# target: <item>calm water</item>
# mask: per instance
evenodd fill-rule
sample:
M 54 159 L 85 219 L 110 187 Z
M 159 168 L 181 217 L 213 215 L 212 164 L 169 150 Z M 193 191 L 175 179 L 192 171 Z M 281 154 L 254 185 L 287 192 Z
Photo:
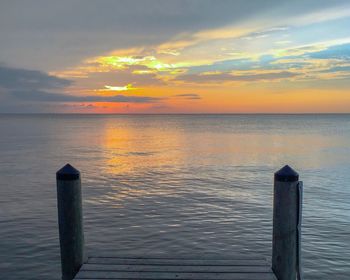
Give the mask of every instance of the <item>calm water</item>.
M 0 279 L 60 279 L 60 269 L 56 201 L 55 172 L 68 161 L 82 171 L 86 244 L 88 253 L 97 251 L 140 254 L 150 252 L 175 252 L 179 254 L 254 251 L 269 258 L 271 252 L 272 206 L 272 192 L 273 172 L 287 163 L 295 168 L 304 182 L 303 256 L 306 279 L 350 279 L 350 115 L 294 115 L 152 116 L 116 116 L 0 115 Z

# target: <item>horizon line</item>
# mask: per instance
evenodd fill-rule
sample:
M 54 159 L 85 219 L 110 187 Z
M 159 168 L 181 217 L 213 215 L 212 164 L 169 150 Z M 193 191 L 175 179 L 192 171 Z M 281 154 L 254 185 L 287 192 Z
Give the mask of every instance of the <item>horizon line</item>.
M 10 112 L 4 113 L 0 112 L 0 115 L 350 115 L 350 112 L 318 112 L 296 113 L 78 113 L 80 112 L 72 113 L 45 113 L 39 112 L 35 113 L 31 112 L 18 113 L 14 112 Z

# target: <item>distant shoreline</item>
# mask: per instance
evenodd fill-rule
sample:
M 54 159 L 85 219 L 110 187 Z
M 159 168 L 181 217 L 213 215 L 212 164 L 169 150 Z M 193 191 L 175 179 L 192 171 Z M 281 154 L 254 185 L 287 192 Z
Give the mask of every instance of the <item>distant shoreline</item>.
M 315 115 L 350 115 L 350 112 L 346 113 L 0 113 L 0 115 L 58 115 L 67 116 L 71 115 L 84 116 L 99 116 L 97 115 L 106 116 L 162 116 L 219 116 L 231 116 L 229 115 L 235 116 L 264 115 L 268 116 L 268 115 L 292 116 Z

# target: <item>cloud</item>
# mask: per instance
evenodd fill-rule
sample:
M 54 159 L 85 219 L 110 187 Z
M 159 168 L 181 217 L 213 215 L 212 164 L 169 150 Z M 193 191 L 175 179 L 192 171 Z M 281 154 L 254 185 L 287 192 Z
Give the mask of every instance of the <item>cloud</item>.
M 350 65 L 345 65 L 347 66 L 338 66 L 327 69 L 322 72 L 344 72 L 348 74 L 349 76 L 350 74 Z
M 288 31 L 287 30 L 290 28 L 286 26 L 278 26 L 276 27 L 271 28 L 264 30 L 262 30 L 250 33 L 241 37 L 242 39 L 249 40 L 260 38 L 264 38 L 276 33 Z
M 173 96 L 175 97 L 179 97 L 185 99 L 196 100 L 201 99 L 201 96 L 197 94 L 191 93 L 187 93 L 189 94 L 178 94 Z
M 98 63 L 90 63 L 88 62 L 78 69 L 70 69 L 54 73 L 57 75 L 64 77 L 74 77 L 75 79 L 74 88 L 80 89 L 78 91 L 95 90 L 102 90 L 106 91 L 111 85 L 116 90 L 126 90 L 137 89 L 149 86 L 162 85 L 166 84 L 158 74 L 148 67 L 141 65 L 124 65 L 120 68 L 111 62 L 111 65 L 102 65 Z M 127 85 L 131 85 L 133 86 L 128 88 Z
M 71 105 L 82 102 L 110 102 L 157 103 L 160 99 L 149 97 L 169 92 L 169 103 L 191 103 L 191 99 L 201 99 L 200 95 L 188 92 L 197 91 L 196 86 L 203 84 L 215 96 L 215 88 L 211 85 L 226 87 L 227 95 L 236 84 L 242 85 L 242 91 L 253 82 L 264 82 L 263 89 L 254 83 L 256 90 L 263 92 L 269 86 L 266 82 L 286 80 L 283 86 L 290 87 L 293 79 L 293 85 L 309 82 L 316 86 L 321 80 L 348 77 L 350 52 L 348 45 L 336 46 L 350 42 L 348 30 L 350 16 L 348 0 L 333 1 L 321 0 L 296 0 L 292 3 L 287 0 L 250 0 L 223 0 L 218 3 L 214 0 L 180 0 L 175 2 L 156 0 L 134 1 L 119 1 L 107 0 L 97 5 L 91 0 L 62 1 L 48 4 L 43 0 L 32 0 L 41 4 L 21 3 L 9 1 L 2 5 L 0 11 L 0 56 L 7 63 L 25 68 L 41 69 L 50 73 L 33 70 L 6 67 L 0 64 L 0 105 L 30 103 L 60 106 L 66 102 Z M 133 86 L 132 97 L 127 94 L 128 84 Z M 129 105 L 133 107 L 150 107 L 150 105 Z M 275 82 L 271 87 L 283 85 Z M 175 93 L 185 93 L 174 96 Z M 209 106 L 216 106 L 215 102 Z
M 40 0 L 34 0 L 33 3 L 10 1 L 1 4 L 0 15 L 0 31 L 2 35 L 0 56 L 8 59 L 7 63 L 50 70 L 74 65 L 86 57 L 110 51 L 116 48 L 128 48 L 137 45 L 148 46 L 161 43 L 170 39 L 185 30 L 191 33 L 204 29 L 217 27 L 246 18 L 257 10 L 264 10 L 269 8 L 263 1 L 255 0 L 253 5 L 244 0 L 232 1 L 223 1 L 219 4 L 213 0 L 197 0 L 163 1 L 155 0 L 139 1 L 135 0 L 125 1 L 106 0 L 98 3 L 92 0 L 78 0 L 74 1 L 64 0 L 54 3 L 50 3 Z
M 153 103 L 161 100 L 161 98 L 150 97 L 142 96 L 127 96 L 123 95 L 107 96 L 97 96 L 93 95 L 87 96 L 75 96 L 66 94 L 54 93 L 43 91 L 37 91 L 31 90 L 33 91 L 15 91 L 11 92 L 12 96 L 16 97 L 18 99 L 27 101 L 44 102 L 105 102 L 128 103 L 126 102 L 135 103 Z
M 164 85 L 165 83 L 156 73 L 152 72 L 140 74 L 138 71 L 146 71 L 150 69 L 144 66 L 136 65 L 126 67 L 125 69 L 112 69 L 108 72 L 90 73 L 88 79 L 100 81 L 104 81 L 106 85 L 115 83 L 122 84 L 131 84 L 134 86 L 161 85 Z
M 0 64 L 0 112 L 47 112 L 54 111 L 65 103 L 74 105 L 74 103 L 89 103 L 100 102 L 123 103 L 152 103 L 156 104 L 162 100 L 161 98 L 142 96 L 111 95 L 107 96 L 97 95 L 73 95 L 65 93 L 66 87 L 72 85 L 73 81 L 48 74 L 40 71 L 15 68 L 8 67 Z M 93 109 L 90 105 L 85 108 Z M 41 105 L 45 102 L 45 106 Z
M 325 59 L 333 58 L 336 59 L 346 60 L 350 61 L 350 44 L 343 44 L 339 45 L 331 46 L 326 49 L 316 52 L 314 52 L 308 55 L 312 58 Z
M 286 71 L 282 71 L 280 72 L 257 73 L 247 74 L 243 74 L 237 75 L 229 73 L 223 73 L 203 74 L 204 73 L 197 74 L 186 74 L 178 76 L 175 80 L 187 82 L 198 83 L 209 83 L 213 82 L 234 81 L 251 81 L 272 80 L 276 80 L 290 78 L 300 75 L 297 73 Z
M 138 1 L 134 0 L 124 1 L 115 1 L 111 0 L 99 1 L 98 6 L 94 0 L 63 0 L 50 3 L 42 0 L 31 1 L 1 1 L 0 24 L 1 42 L 0 57 L 5 58 L 7 63 L 48 70 L 59 69 L 77 64 L 85 58 L 108 52 L 116 48 L 120 49 L 138 46 L 152 46 L 166 42 L 184 33 L 191 34 L 205 30 L 214 30 L 213 34 L 219 34 L 215 29 L 229 25 L 238 26 L 243 22 L 250 22 L 256 18 L 263 23 L 269 21 L 276 23 L 284 19 L 289 23 L 307 22 L 329 18 L 329 7 L 337 8 L 349 2 L 345 0 L 335 0 L 331 1 L 319 0 L 302 1 L 274 0 L 234 0 L 223 0 L 219 2 L 214 0 L 189 0 L 168 1 L 150 0 Z M 338 17 L 338 13 L 331 12 L 331 18 Z M 339 11 L 345 13 L 346 9 Z
M 34 70 L 28 70 L 24 69 L 12 68 L 0 65 L 0 88 L 11 90 L 32 89 L 58 89 L 63 88 L 70 85 L 72 81 L 54 76 L 49 75 L 40 71 Z

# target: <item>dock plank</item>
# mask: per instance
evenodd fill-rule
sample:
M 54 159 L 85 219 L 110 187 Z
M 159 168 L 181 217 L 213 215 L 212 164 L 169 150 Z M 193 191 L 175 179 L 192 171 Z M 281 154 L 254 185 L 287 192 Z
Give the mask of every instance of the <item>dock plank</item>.
M 272 270 L 267 266 L 236 266 L 203 266 L 205 265 L 200 266 L 196 265 L 197 266 L 167 265 L 133 265 L 95 264 L 90 264 L 88 263 L 83 266 L 81 270 L 86 271 L 109 271 L 132 272 L 192 272 L 192 273 L 196 272 L 200 273 L 207 272 L 219 272 L 223 273 L 234 272 L 269 272 Z
M 199 279 L 208 280 L 230 280 L 234 279 L 245 280 L 273 280 L 272 275 L 269 273 L 230 273 L 184 273 L 148 272 L 129 272 L 107 271 L 80 271 L 75 279 L 87 279 L 91 278 L 104 279 L 178 279 L 185 280 L 183 279 L 201 280 Z
M 220 260 L 194 259 L 143 259 L 145 258 L 140 259 L 136 259 L 106 258 L 103 257 L 97 258 L 92 257 L 88 259 L 88 263 L 95 264 L 108 264 L 131 265 L 179 265 L 185 266 L 202 265 L 228 266 L 232 266 L 236 265 L 238 266 L 251 265 L 257 266 L 261 265 L 264 266 L 268 264 L 266 260 L 260 259 L 246 259 L 242 260 L 238 259 L 228 260 L 230 259 Z
M 178 258 L 174 259 L 169 257 L 164 258 L 158 257 L 152 257 L 126 258 L 109 256 L 105 257 L 90 257 L 86 263 L 82 266 L 75 278 L 81 280 L 106 279 L 125 280 L 129 279 L 148 280 L 169 280 L 173 279 L 182 280 L 277 280 L 268 262 L 261 258 L 256 257 L 252 258 L 248 258 L 232 257 L 232 259 L 197 259 L 189 257 L 184 259 Z
M 238 259 L 242 260 L 247 259 L 255 259 L 266 260 L 266 258 L 257 255 L 250 252 L 238 254 L 231 255 L 233 254 L 210 253 L 192 254 L 188 255 L 184 254 L 185 255 L 171 253 L 171 255 L 164 253 L 143 253 L 142 255 L 136 254 L 132 254 L 130 253 L 121 255 L 113 253 L 95 253 L 90 257 L 99 258 L 103 258 L 126 259 L 165 259 L 196 260 L 200 259 L 207 260 L 231 260 Z

